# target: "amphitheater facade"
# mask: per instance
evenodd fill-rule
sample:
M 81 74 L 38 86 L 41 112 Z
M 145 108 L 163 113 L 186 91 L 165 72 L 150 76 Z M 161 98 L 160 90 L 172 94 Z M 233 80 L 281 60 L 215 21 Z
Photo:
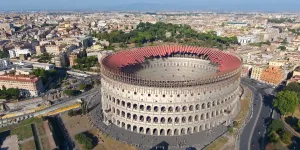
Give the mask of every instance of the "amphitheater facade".
M 104 122 L 108 124 L 112 123 L 126 130 L 143 134 L 162 136 L 173 136 L 190 134 L 211 128 L 222 124 L 226 125 L 230 124 L 235 117 L 239 110 L 241 60 L 235 56 L 220 50 L 207 48 L 186 46 L 154 46 L 122 51 L 105 57 L 101 60 L 102 107 L 104 118 Z

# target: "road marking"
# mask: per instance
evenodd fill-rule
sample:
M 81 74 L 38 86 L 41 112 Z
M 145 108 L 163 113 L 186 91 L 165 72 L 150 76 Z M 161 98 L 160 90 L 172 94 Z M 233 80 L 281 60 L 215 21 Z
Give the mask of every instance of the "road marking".
M 250 145 L 252 138 L 255 126 L 256 126 L 257 122 L 261 112 L 262 107 L 262 103 L 264 102 L 261 101 L 258 113 L 255 119 L 254 125 L 251 131 L 250 136 L 248 143 L 248 150 L 250 150 Z M 259 96 L 262 101 L 262 97 L 260 93 L 259 92 Z

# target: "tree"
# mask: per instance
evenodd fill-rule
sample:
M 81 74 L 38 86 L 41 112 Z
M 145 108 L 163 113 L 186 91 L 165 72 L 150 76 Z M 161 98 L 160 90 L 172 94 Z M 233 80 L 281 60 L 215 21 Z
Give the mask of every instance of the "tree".
M 85 90 L 87 86 L 86 84 L 82 83 L 80 84 L 79 85 L 79 89 L 81 90 Z
M 281 45 L 281 46 L 278 47 L 278 49 L 282 50 L 280 51 L 285 51 L 286 49 L 286 47 Z
M 279 130 L 283 130 L 284 129 L 284 125 L 282 121 L 280 120 L 272 120 L 271 124 L 268 126 L 267 130 L 269 133 L 274 132 L 278 132 Z
M 75 138 L 78 142 L 78 143 L 82 144 L 84 149 L 86 150 L 90 150 L 93 149 L 92 139 L 85 135 L 86 134 L 81 133 L 76 135 L 75 134 Z
M 3 84 L 2 86 L 2 90 L 5 91 L 6 91 L 6 88 Z
M 234 121 L 233 124 L 234 127 L 237 127 L 238 126 L 238 122 L 236 121 Z
M 227 127 L 229 133 L 233 133 L 233 127 L 229 126 L 228 125 L 228 129 Z
M 300 127 L 300 118 L 297 122 L 297 125 L 299 129 Z
M 69 110 L 71 111 L 68 111 L 68 116 L 72 117 L 73 116 L 75 115 L 73 110 Z
M 276 133 L 274 132 L 272 132 L 268 134 L 268 136 L 269 140 L 273 143 L 277 143 L 279 140 L 279 139 Z
M 285 88 L 284 90 L 291 91 L 293 91 L 297 93 L 299 99 L 300 95 L 300 84 L 296 82 L 290 82 Z
M 299 103 L 298 96 L 297 98 L 297 93 L 292 91 L 280 91 L 276 96 L 275 100 L 273 102 L 273 106 L 278 108 L 281 114 L 285 115 L 289 113 L 294 113 L 295 110 Z
M 282 142 L 286 144 L 290 144 L 291 142 L 292 134 L 289 132 L 288 131 L 284 131 L 281 135 L 280 137 Z

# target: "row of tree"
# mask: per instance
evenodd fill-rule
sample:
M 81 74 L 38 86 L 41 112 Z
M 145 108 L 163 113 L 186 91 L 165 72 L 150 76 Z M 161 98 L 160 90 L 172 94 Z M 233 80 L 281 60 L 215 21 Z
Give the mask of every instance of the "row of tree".
M 6 89 L 6 88 L 3 84 L 2 89 L 1 91 L 0 89 L 0 99 L 10 100 L 11 99 L 18 99 L 20 95 L 19 89 L 15 88 L 10 88 Z
M 273 102 L 273 106 L 277 108 L 279 108 L 278 109 L 282 115 L 293 114 L 298 106 L 299 106 L 300 90 L 300 84 L 296 82 L 292 82 L 288 84 L 283 91 L 278 92 L 274 101 Z
M 287 22 L 292 23 L 296 20 L 295 19 L 287 18 L 272 18 L 268 19 L 268 22 L 273 23 L 283 23 Z
M 271 124 L 269 126 L 268 124 L 267 132 L 267 136 L 270 142 L 275 143 L 279 142 L 279 140 L 286 144 L 290 144 L 291 142 L 292 134 L 289 132 L 285 130 L 284 129 L 284 125 L 282 121 L 280 120 L 272 120 Z
M 83 149 L 86 150 L 92 150 L 93 148 L 92 139 L 85 135 L 86 134 L 81 133 L 76 135 L 75 134 L 75 138 L 78 142 L 79 143 L 83 145 Z
M 126 33 L 120 30 L 111 31 L 110 33 L 106 32 L 97 33 L 92 31 L 91 35 L 101 40 L 106 40 L 112 43 L 120 43 L 131 44 L 129 43 L 143 44 L 149 42 L 157 41 L 172 42 L 186 43 L 192 45 L 199 44 L 200 46 L 217 47 L 222 48 L 231 44 L 237 44 L 238 42 L 236 37 L 221 37 L 216 35 L 216 32 L 213 31 L 205 33 L 199 33 L 193 29 L 188 25 L 184 25 L 174 24 L 168 23 L 158 22 L 154 24 L 148 23 L 150 22 L 144 23 L 143 22 L 138 24 L 136 29 L 133 30 L 128 33 Z
M 83 71 L 90 71 L 91 69 L 91 67 L 93 67 L 97 64 L 98 60 L 97 57 L 93 56 L 89 56 L 91 57 L 83 57 L 75 59 L 75 62 L 78 63 L 71 68 L 76 69 Z
M 33 69 L 33 70 L 32 74 L 36 76 L 41 78 L 43 83 L 43 84 L 47 83 L 50 77 L 52 77 L 56 76 L 57 72 L 57 71 L 53 69 L 51 70 L 47 70 L 40 68 L 36 68 L 38 69 Z

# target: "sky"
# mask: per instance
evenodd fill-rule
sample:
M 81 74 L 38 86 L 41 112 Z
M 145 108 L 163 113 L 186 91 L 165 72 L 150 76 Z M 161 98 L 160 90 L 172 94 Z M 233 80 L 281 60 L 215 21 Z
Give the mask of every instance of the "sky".
M 0 11 L 17 10 L 17 11 L 34 10 L 92 10 L 107 11 L 111 10 L 128 11 L 161 11 L 180 10 L 184 11 L 189 10 L 196 11 L 194 10 L 215 11 L 270 11 L 277 12 L 275 11 L 294 12 L 300 12 L 300 0 L 0 0 Z

